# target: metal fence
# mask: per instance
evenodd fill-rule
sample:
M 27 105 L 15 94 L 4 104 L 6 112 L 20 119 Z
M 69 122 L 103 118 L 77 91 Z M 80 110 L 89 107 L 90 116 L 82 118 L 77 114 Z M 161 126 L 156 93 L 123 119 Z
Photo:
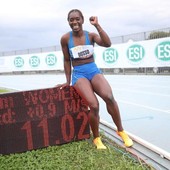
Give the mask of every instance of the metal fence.
M 154 36 L 154 33 L 167 33 L 162 36 L 166 37 L 170 37 L 170 26 L 169 28 L 165 28 L 157 30 L 147 31 L 148 32 L 143 32 L 132 34 L 120 36 L 115 37 L 111 37 L 111 40 L 112 44 L 126 43 L 127 42 L 130 40 L 137 41 L 147 40 L 150 39 L 150 35 L 152 35 L 151 39 L 163 38 L 156 34 Z M 46 52 L 57 51 L 61 50 L 61 47 L 58 45 L 54 46 L 45 47 L 30 49 L 20 50 L 12 51 L 0 52 L 0 56 L 6 56 L 17 55 L 28 54 L 39 53 Z

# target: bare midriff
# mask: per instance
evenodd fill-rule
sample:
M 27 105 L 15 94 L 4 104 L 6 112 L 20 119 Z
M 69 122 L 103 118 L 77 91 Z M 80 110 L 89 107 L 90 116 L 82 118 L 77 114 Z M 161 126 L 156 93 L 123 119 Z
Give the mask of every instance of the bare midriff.
M 79 66 L 80 65 L 89 63 L 94 62 L 94 57 L 91 58 L 91 57 L 87 59 L 83 59 L 73 60 L 72 63 L 73 68 L 75 66 Z

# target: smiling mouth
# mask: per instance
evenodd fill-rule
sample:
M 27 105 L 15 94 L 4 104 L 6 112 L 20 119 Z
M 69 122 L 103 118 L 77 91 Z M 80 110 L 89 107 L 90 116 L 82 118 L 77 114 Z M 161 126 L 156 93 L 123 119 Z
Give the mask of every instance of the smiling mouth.
M 80 26 L 76 25 L 72 27 L 74 31 L 75 30 L 79 29 L 79 27 Z

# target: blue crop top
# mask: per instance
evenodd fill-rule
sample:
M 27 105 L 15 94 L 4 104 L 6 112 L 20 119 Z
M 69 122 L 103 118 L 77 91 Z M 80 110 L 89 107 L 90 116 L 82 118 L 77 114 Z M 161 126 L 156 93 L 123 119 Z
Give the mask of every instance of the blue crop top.
M 69 52 L 71 60 L 74 60 L 81 59 L 79 60 L 86 59 L 93 57 L 94 49 L 94 48 L 89 39 L 88 32 L 86 31 L 84 31 L 85 37 L 85 45 L 82 45 L 74 46 L 73 35 L 72 30 L 70 33 L 70 38 L 68 44 Z

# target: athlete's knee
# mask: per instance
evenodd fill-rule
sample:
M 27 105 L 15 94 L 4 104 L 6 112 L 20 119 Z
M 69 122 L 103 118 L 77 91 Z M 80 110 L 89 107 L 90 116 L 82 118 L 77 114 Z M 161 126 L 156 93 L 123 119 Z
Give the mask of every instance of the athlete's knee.
M 111 94 L 113 93 L 109 93 L 107 94 L 106 94 L 102 97 L 103 99 L 106 103 L 111 103 L 109 102 L 114 103 L 116 102 L 113 95 Z
M 89 106 L 91 111 L 92 111 L 96 114 L 98 114 L 99 110 L 99 103 L 97 102 L 93 102 L 95 103 L 90 103 Z

